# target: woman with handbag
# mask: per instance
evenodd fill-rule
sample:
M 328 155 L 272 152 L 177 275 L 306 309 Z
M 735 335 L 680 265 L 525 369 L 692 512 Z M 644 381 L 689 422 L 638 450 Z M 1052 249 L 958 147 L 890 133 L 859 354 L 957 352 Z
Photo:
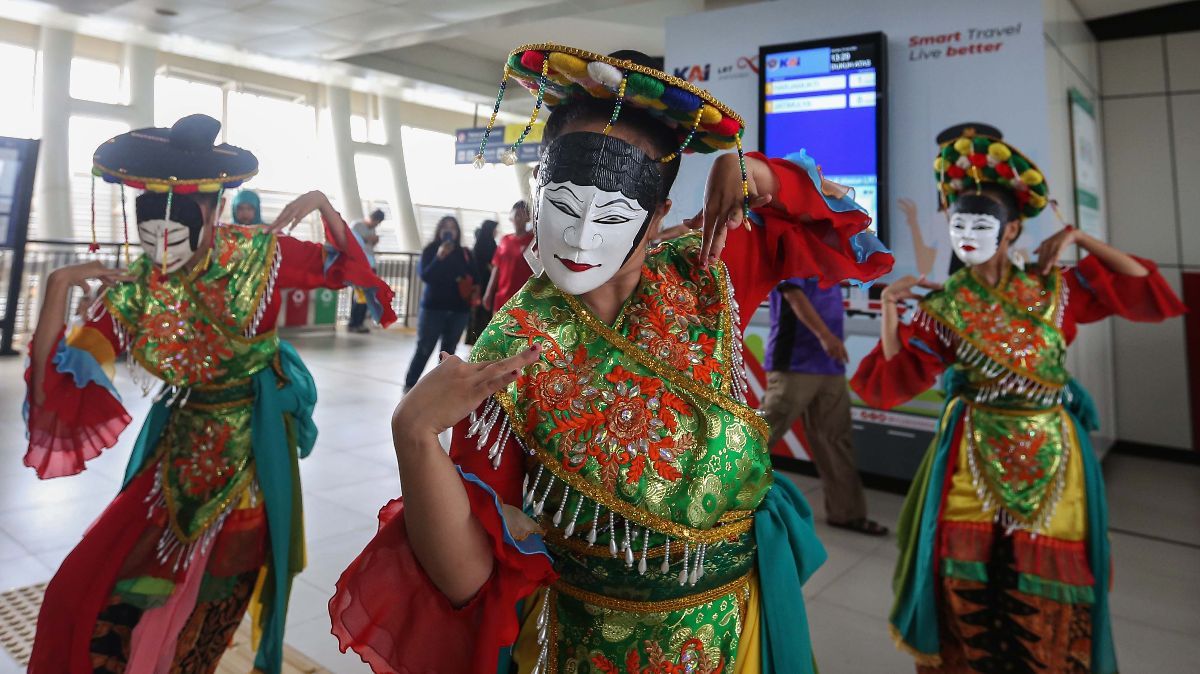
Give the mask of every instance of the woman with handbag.
M 420 275 L 424 284 L 418 321 L 418 340 L 415 353 L 407 374 L 405 386 L 406 392 L 416 384 L 440 339 L 440 350 L 453 354 L 467 325 L 472 307 L 479 302 L 479 288 L 476 264 L 470 251 L 460 245 L 461 231 L 458 221 L 452 216 L 445 216 L 438 222 L 433 239 L 421 252 Z

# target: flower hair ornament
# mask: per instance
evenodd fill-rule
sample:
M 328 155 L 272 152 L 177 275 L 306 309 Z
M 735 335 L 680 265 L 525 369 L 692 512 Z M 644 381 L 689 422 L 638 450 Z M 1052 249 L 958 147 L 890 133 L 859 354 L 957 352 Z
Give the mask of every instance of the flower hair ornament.
M 985 185 L 992 184 L 1011 191 L 1017 203 L 1019 216 L 1022 220 L 1037 216 L 1050 202 L 1044 175 L 1026 155 L 999 136 L 999 132 L 989 127 L 980 130 L 970 124 L 959 128 L 957 137 L 942 142 L 933 166 L 943 209 L 947 209 L 964 194 L 981 192 Z

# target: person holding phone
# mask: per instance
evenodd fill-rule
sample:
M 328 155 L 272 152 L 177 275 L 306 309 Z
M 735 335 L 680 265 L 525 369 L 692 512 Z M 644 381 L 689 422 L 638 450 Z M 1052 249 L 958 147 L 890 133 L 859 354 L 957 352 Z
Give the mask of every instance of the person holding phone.
M 471 307 L 478 302 L 478 271 L 471 252 L 460 244 L 461 230 L 456 218 L 447 214 L 437 223 L 433 240 L 423 249 L 420 265 L 420 275 L 424 284 L 418 321 L 418 340 L 415 352 L 406 377 L 405 393 L 416 384 L 439 341 L 441 350 L 453 354 L 469 320 Z

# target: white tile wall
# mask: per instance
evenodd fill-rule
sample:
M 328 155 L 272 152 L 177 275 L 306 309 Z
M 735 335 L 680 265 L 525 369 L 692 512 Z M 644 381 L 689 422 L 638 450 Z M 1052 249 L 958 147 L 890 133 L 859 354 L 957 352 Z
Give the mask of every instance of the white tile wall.
M 1119 247 L 1157 261 L 1163 274 L 1178 292 L 1182 269 L 1200 267 L 1200 189 L 1195 177 L 1200 174 L 1200 55 L 1200 32 L 1103 42 L 1101 46 L 1101 64 L 1110 241 Z M 1159 324 L 1135 324 L 1117 319 L 1112 330 L 1116 365 L 1117 435 L 1124 440 L 1181 448 L 1192 448 L 1192 426 L 1200 421 L 1190 418 L 1185 324 L 1178 318 Z
M 1135 323 L 1117 319 L 1114 328 L 1116 343 L 1117 428 L 1122 439 L 1136 442 L 1170 447 L 1187 448 L 1192 447 L 1191 428 L 1188 417 L 1188 400 L 1187 369 L 1183 361 L 1186 347 L 1184 323 L 1179 318 L 1156 324 Z M 1177 294 L 1181 294 L 1180 271 L 1161 267 L 1160 271 Z
M 1170 151 L 1166 96 L 1108 99 L 1104 101 L 1105 120 L 1104 129 L 1106 151 L 1108 211 L 1111 242 L 1119 248 L 1162 262 L 1175 264 L 1178 258 L 1173 186 L 1170 176 Z
M 1102 88 L 1105 96 L 1116 96 L 1132 94 L 1157 93 L 1166 91 L 1166 83 L 1163 56 L 1163 38 L 1156 36 L 1123 40 L 1107 41 L 1100 44 L 1100 59 Z
M 1169 70 L 1169 85 L 1172 91 L 1200 91 L 1200 43 L 1200 31 L 1175 34 L 1166 36 L 1167 55 Z
M 1173 132 L 1175 147 L 1175 170 L 1177 194 L 1179 203 L 1179 228 L 1182 241 L 1181 256 L 1184 265 L 1200 267 L 1200 178 L 1200 93 L 1171 96 Z M 1200 41 L 1196 41 L 1195 53 L 1200 56 Z M 1193 70 L 1200 70 L 1200 65 L 1194 65 Z

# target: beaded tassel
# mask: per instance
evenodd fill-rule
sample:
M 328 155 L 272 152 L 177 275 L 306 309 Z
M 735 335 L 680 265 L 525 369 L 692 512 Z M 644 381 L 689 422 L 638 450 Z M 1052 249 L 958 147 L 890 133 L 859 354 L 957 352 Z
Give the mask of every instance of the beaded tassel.
M 541 496 L 534 505 L 533 513 L 534 517 L 540 517 L 540 516 L 544 510 L 545 504 L 556 480 L 556 476 L 551 475 Z
M 523 505 L 525 508 L 531 506 L 536 496 L 536 491 L 544 471 L 544 466 L 539 465 L 538 470 L 532 483 L 529 489 L 525 494 Z
M 623 73 L 617 94 L 617 100 L 610 118 L 603 131 L 603 135 L 609 135 L 618 118 L 624 102 L 628 76 L 628 73 Z
M 124 183 L 120 183 L 120 190 L 121 206 L 123 225 L 123 246 L 125 262 L 126 268 L 131 264 L 130 241 L 128 227 L 125 187 Z
M 685 542 L 683 554 L 683 565 L 680 571 L 678 579 L 679 581 L 679 585 L 682 586 L 686 584 L 689 578 L 689 565 L 690 543 Z
M 638 566 L 638 571 L 640 575 L 645 575 L 647 571 L 647 558 L 649 547 L 649 536 L 650 532 L 649 528 L 644 529 L 642 554 Z
M 743 213 L 744 223 L 748 232 L 751 228 L 750 215 L 750 199 L 748 173 L 747 171 L 744 152 L 740 132 L 735 135 L 735 140 L 738 153 L 742 181 L 743 201 Z
M 630 533 L 630 523 L 627 518 L 624 523 L 625 533 L 625 539 L 623 544 L 625 563 L 627 568 L 632 567 L 634 559 Z
M 670 552 L 671 542 L 669 538 L 664 542 L 664 559 L 660 567 L 661 573 L 666 574 L 669 572 L 670 562 Z
M 594 515 L 592 519 L 592 526 L 587 538 L 588 545 L 589 547 L 595 544 L 597 537 L 597 529 L 599 521 L 600 511 L 600 504 L 596 502 Z
M 91 242 L 88 247 L 89 252 L 97 252 L 101 249 L 97 238 L 96 225 L 95 185 L 97 179 L 93 172 L 91 180 L 91 205 L 90 210 Z
M 580 493 L 577 497 L 577 503 L 570 521 L 563 532 L 564 538 L 569 538 L 573 535 L 579 515 L 585 500 L 583 495 Z
M 667 155 L 660 159 L 660 163 L 668 163 L 672 161 L 685 151 L 690 144 L 698 130 L 701 118 L 702 108 L 698 108 L 694 117 L 693 122 L 688 134 L 680 145 L 677 150 Z
M 556 512 L 552 519 L 552 523 L 556 527 L 560 526 L 562 521 L 563 515 L 569 499 L 570 487 L 565 484 L 559 509 Z
M 615 558 L 617 554 L 616 532 L 614 515 L 612 511 L 609 511 L 609 535 L 610 541 L 609 545 L 610 555 Z
M 546 85 L 548 79 L 549 59 L 547 54 L 543 61 L 538 83 L 538 88 L 535 105 L 528 122 L 517 140 L 501 157 L 502 163 L 510 166 L 515 164 L 517 157 L 516 150 L 524 141 L 536 122 L 543 104 Z
M 489 138 L 494 125 L 506 90 L 507 82 L 511 71 L 506 63 L 503 72 L 502 79 L 492 113 L 487 124 L 478 150 L 473 162 L 474 168 L 481 169 L 485 165 L 484 152 Z

